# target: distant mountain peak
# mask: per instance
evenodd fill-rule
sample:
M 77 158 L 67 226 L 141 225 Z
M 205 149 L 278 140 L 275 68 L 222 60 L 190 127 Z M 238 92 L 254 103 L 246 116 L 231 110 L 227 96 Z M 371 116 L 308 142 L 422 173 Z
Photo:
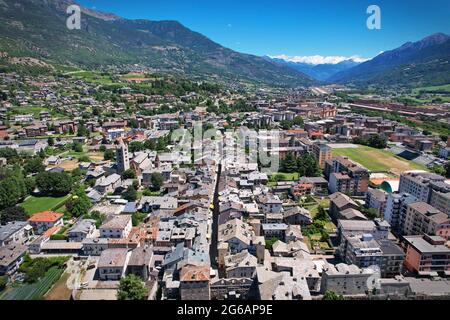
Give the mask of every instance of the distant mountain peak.
M 275 60 L 282 60 L 287 62 L 298 63 L 306 64 L 315 66 L 328 64 L 331 65 L 335 65 L 346 61 L 359 63 L 369 60 L 356 55 L 350 57 L 340 56 L 324 56 L 320 55 L 306 56 L 294 56 L 280 55 L 272 56 L 268 55 L 265 57 Z
M 436 33 L 415 42 L 407 42 L 398 48 L 384 52 L 371 60 L 349 69 L 336 74 L 328 80 L 335 82 L 346 82 L 373 83 L 395 85 L 401 84 L 410 86 L 433 85 L 437 85 L 450 83 L 450 36 L 443 33 Z

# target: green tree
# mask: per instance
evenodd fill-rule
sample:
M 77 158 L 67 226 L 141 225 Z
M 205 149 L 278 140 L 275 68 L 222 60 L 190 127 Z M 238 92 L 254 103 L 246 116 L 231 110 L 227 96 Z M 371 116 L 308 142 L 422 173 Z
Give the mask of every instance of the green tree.
M 45 169 L 45 167 L 42 162 L 42 159 L 38 157 L 36 157 L 29 160 L 27 160 L 24 166 L 24 168 L 25 172 L 30 173 L 39 173 L 44 171 Z
M 20 168 L 16 168 L 12 170 L 8 169 L 0 173 L 0 210 L 10 207 L 14 206 L 18 203 L 22 201 L 28 194 L 28 190 L 25 178 L 22 175 Z
M 122 178 L 125 179 L 134 179 L 136 178 L 136 174 L 135 173 L 132 169 L 129 169 L 125 171 L 122 174 Z
M 49 137 L 47 140 L 47 142 L 49 146 L 53 146 L 55 145 L 55 141 L 53 137 Z
M 6 276 L 0 276 L 0 291 L 3 291 L 6 287 L 6 286 L 8 283 L 8 277 Z
M 444 176 L 446 175 L 446 170 L 444 166 L 437 165 L 435 166 L 431 169 L 434 173 Z
M 297 159 L 297 169 L 299 173 L 300 176 L 311 177 L 316 177 L 321 176 L 321 170 L 319 165 L 317 161 L 314 156 L 310 154 L 305 154 L 307 155 L 302 156 Z
M 83 147 L 81 143 L 77 142 L 75 142 L 74 144 L 73 142 L 72 149 L 72 150 L 78 153 L 84 152 L 83 151 Z
M 324 295 L 322 300 L 345 300 L 343 296 L 341 295 L 339 295 L 332 291 L 328 290 L 327 290 Z
M 84 124 L 80 124 L 78 128 L 77 136 L 80 137 L 88 137 L 90 136 L 90 132 L 89 131 Z
M 65 205 L 67 210 L 71 215 L 75 217 L 79 217 L 88 214 L 89 210 L 92 206 L 91 200 L 87 196 L 84 189 L 83 188 L 79 188 L 72 197 L 72 198 L 67 201 Z
M 138 277 L 132 274 L 131 274 L 121 279 L 118 290 L 117 295 L 117 300 L 146 300 L 148 296 L 148 291 L 145 286 L 144 282 Z
M 53 196 L 61 196 L 66 195 L 71 192 L 73 182 L 71 176 L 64 172 L 63 173 L 55 172 L 43 172 L 38 174 L 36 178 L 36 185 L 39 189 L 41 193 Z
M 129 152 L 133 153 L 144 150 L 145 149 L 144 144 L 138 141 L 134 141 L 129 144 Z
M 0 212 L 0 222 L 1 224 L 5 224 L 9 222 L 18 221 L 25 221 L 29 218 L 23 207 L 15 206 L 7 208 Z
M 137 198 L 137 191 L 135 187 L 133 186 L 129 186 L 125 192 L 123 194 L 123 198 L 129 201 L 135 201 Z
M 156 150 L 156 143 L 152 140 L 146 140 L 144 143 L 144 149 L 152 150 Z
M 114 160 L 115 158 L 115 152 L 111 149 L 109 149 L 104 152 L 104 160 L 106 161 L 110 160 Z
M 288 152 L 290 153 L 287 153 L 286 157 L 281 163 L 281 171 L 285 173 L 293 173 L 297 172 L 297 161 L 293 153 L 292 152 Z
M 157 191 L 159 191 L 163 185 L 164 181 L 162 174 L 158 172 L 153 172 L 151 176 L 152 190 Z

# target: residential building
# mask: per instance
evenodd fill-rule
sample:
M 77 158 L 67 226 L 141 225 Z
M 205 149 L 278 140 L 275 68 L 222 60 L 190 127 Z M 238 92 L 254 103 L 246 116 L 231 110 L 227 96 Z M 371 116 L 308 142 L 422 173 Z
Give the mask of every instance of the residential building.
M 291 225 L 307 225 L 312 224 L 313 220 L 311 215 L 309 211 L 307 209 L 299 207 L 300 206 L 295 206 L 290 208 L 283 211 L 283 219 L 286 224 Z
M 90 237 L 92 236 L 96 229 L 96 222 L 95 220 L 87 219 L 82 219 L 78 221 L 69 229 L 67 234 L 69 241 L 74 242 L 82 242 L 85 238 Z
M 141 246 L 132 250 L 130 258 L 128 262 L 127 269 L 127 274 L 133 274 L 141 278 L 142 280 L 147 281 L 149 278 L 152 271 L 152 263 L 154 263 L 154 256 L 152 248 L 147 246 Z
M 106 238 L 86 238 L 82 240 L 82 251 L 83 255 L 88 256 L 100 256 L 103 251 L 108 249 L 109 247 L 108 239 Z
M 210 283 L 210 268 L 207 266 L 185 265 L 180 272 L 180 294 L 181 300 L 211 300 Z
M 332 159 L 332 148 L 326 144 L 322 143 L 316 143 L 312 145 L 312 153 L 316 159 L 321 169 L 324 169 L 326 161 L 328 161 Z
M 403 232 L 406 219 L 407 206 L 412 203 L 420 201 L 415 197 L 409 194 L 405 193 L 400 194 L 392 193 L 387 196 L 385 212 L 384 213 L 384 219 L 389 222 L 393 231 L 398 234 L 402 234 Z
M 407 208 L 406 216 L 403 234 L 408 235 L 438 235 L 448 240 L 450 237 L 450 217 L 444 213 L 424 202 L 416 202 L 408 205 Z
M 385 191 L 378 189 L 369 188 L 367 193 L 366 195 L 366 199 L 365 204 L 366 208 L 376 209 L 379 217 L 383 217 L 385 211 L 387 198 L 387 194 Z
M 249 248 L 251 244 L 253 235 L 253 231 L 251 226 L 239 219 L 233 219 L 226 222 L 225 224 L 219 225 L 218 236 L 219 245 L 222 241 L 229 245 L 229 249 L 231 253 L 236 253 Z
M 113 249 L 109 249 L 102 251 L 97 267 L 99 276 L 100 279 L 104 281 L 119 281 L 125 274 L 126 268 L 129 258 L 131 254 L 127 249 L 121 248 L 117 248 Z
M 103 238 L 113 238 L 118 239 L 123 238 L 127 238 L 131 231 L 132 227 L 132 219 L 131 215 L 117 215 L 119 216 L 114 216 L 105 222 L 100 228 L 100 236 Z
M 95 190 L 104 195 L 109 193 L 113 193 L 120 185 L 121 187 L 122 181 L 121 176 L 118 174 L 114 173 L 106 177 L 102 177 L 96 181 Z
M 263 223 L 262 226 L 263 234 L 266 240 L 267 239 L 276 238 L 284 240 L 285 238 L 287 228 L 288 230 L 288 225 L 283 223 Z
M 37 213 L 31 216 L 28 220 L 29 224 L 33 227 L 35 234 L 39 235 L 43 234 L 47 230 L 56 226 L 63 226 L 64 222 L 63 221 L 63 215 L 55 212 L 47 211 Z
M 369 279 L 373 275 L 373 271 L 369 269 L 362 269 L 354 265 L 349 265 L 341 263 L 337 265 L 327 264 L 323 267 L 320 290 L 322 294 L 329 290 L 341 295 L 347 296 L 366 295 L 368 288 L 367 284 Z
M 442 237 L 436 236 L 415 236 L 405 236 L 404 239 L 406 246 L 406 252 L 405 267 L 409 270 L 417 273 L 423 276 L 437 276 L 441 273 L 450 276 L 450 248 L 445 243 L 447 242 Z
M 340 192 L 354 196 L 364 196 L 368 189 L 369 183 L 369 171 L 353 162 L 346 157 L 337 157 L 326 162 L 325 169 L 325 174 L 329 181 L 329 189 L 331 193 Z
M 28 222 L 17 221 L 13 222 L 10 222 L 4 225 L 0 225 L 0 248 L 9 244 L 20 244 L 22 245 L 29 241 L 33 233 L 33 228 Z
M 439 175 L 433 173 L 421 172 L 409 172 L 401 174 L 400 180 L 399 193 L 407 193 L 415 197 L 420 201 L 424 202 L 429 203 L 431 197 L 431 193 L 432 189 L 430 185 L 431 182 L 444 182 L 445 178 Z
M 355 202 L 348 196 L 347 195 L 340 192 L 338 192 L 333 194 L 329 197 L 330 199 L 330 214 L 333 218 L 338 219 L 340 216 L 340 212 L 341 212 L 348 209 L 353 209 L 357 210 L 359 209 L 359 205 Z
M 23 261 L 23 258 L 27 251 L 28 250 L 26 246 L 19 244 L 9 244 L 4 246 L 0 247 L 0 275 L 11 275 L 15 273 Z
M 248 252 L 248 250 L 244 250 L 240 252 L 233 255 L 229 255 L 225 257 L 225 270 L 227 278 L 253 278 L 254 276 L 257 265 L 257 258 Z

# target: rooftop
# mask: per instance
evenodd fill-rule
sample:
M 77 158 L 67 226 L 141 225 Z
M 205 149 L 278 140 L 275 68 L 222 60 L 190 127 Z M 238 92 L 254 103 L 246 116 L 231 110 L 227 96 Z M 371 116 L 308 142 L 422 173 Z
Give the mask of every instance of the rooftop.
M 49 211 L 45 211 L 43 212 L 37 213 L 33 215 L 32 216 L 28 221 L 31 222 L 55 222 L 62 218 L 63 216 L 64 215 L 55 212 Z

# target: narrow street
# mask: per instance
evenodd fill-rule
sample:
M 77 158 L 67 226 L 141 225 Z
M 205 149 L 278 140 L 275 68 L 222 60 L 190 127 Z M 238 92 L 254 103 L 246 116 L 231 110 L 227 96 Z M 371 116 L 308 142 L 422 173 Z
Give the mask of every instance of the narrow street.
M 221 178 L 222 165 L 220 162 L 218 165 L 216 186 L 214 194 L 213 203 L 214 207 L 213 212 L 212 233 L 211 236 L 210 255 L 211 267 L 217 268 L 217 260 L 218 252 L 217 248 L 218 240 L 218 229 L 219 207 L 219 186 Z

